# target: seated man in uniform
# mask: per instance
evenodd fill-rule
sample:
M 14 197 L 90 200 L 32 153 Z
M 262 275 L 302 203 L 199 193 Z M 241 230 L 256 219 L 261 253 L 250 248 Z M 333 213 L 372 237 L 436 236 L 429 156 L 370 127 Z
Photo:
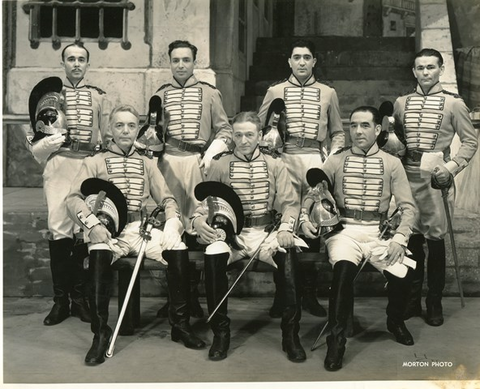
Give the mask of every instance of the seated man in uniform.
M 350 116 L 350 133 L 353 145 L 330 156 L 319 172 L 324 176 L 310 182 L 312 186 L 319 182 L 327 182 L 338 208 L 343 229 L 327 234 L 326 245 L 333 272 L 329 311 L 329 321 L 331 332 L 327 339 L 328 350 L 324 365 L 327 370 L 332 371 L 341 369 L 346 341 L 345 333 L 348 318 L 353 306 L 353 282 L 358 271 L 358 266 L 362 260 L 367 260 L 385 275 L 388 281 L 387 329 L 394 334 L 397 342 L 406 345 L 414 345 L 414 340 L 403 322 L 403 314 L 410 285 L 406 276 L 409 269 L 402 262 L 408 262 L 404 257 L 414 218 L 415 206 L 405 172 L 399 159 L 379 149 L 376 140 L 381 130 L 381 121 L 379 112 L 375 107 L 364 106 L 355 109 Z M 385 231 L 380 231 L 379 225 L 385 218 L 393 195 L 402 218 L 391 239 L 383 240 Z M 307 237 L 316 237 L 317 230 L 311 221 L 307 209 L 302 207 L 300 218 L 301 228 Z
M 296 275 L 296 258 L 293 252 L 294 246 L 305 243 L 294 236 L 299 210 L 299 204 L 286 168 L 281 159 L 260 152 L 259 145 L 262 135 L 262 126 L 260 120 L 255 112 L 241 112 L 233 118 L 233 139 L 235 143 L 235 150 L 221 154 L 214 159 L 207 174 L 207 181 L 221 182 L 232 188 L 241 200 L 245 217 L 243 230 L 236 236 L 237 248 L 218 240 L 217 231 L 207 223 L 208 211 L 202 206 L 198 207 L 192 218 L 193 229 L 206 244 L 205 259 L 205 275 L 208 311 L 211 313 L 227 292 L 228 282 L 226 274 L 227 264 L 253 255 L 259 246 L 262 245 L 257 258 L 278 268 L 282 293 L 286 303 L 283 310 L 281 326 L 282 330 L 282 346 L 289 359 L 294 362 L 303 362 L 307 357 L 300 343 L 298 335 L 301 313 Z M 209 359 L 216 361 L 226 358 L 230 343 L 230 320 L 227 315 L 227 298 L 212 318 L 210 322 L 214 337 L 209 353 Z M 273 205 L 276 200 L 282 213 L 278 229 L 269 234 L 264 228 L 275 223 L 274 209 Z
M 178 206 L 154 160 L 140 154 L 133 145 L 139 130 L 139 114 L 132 106 L 124 105 L 115 108 L 110 115 L 110 129 L 113 135 L 113 141 L 104 152 L 86 158 L 72 185 L 67 201 L 67 208 L 70 216 L 84 231 L 85 239 L 89 244 L 89 262 L 90 284 L 89 299 L 92 318 L 91 328 L 94 335 L 93 344 L 85 359 L 87 364 L 96 364 L 103 363 L 112 329 L 107 325 L 108 317 L 108 309 L 113 280 L 112 262 L 120 256 L 137 255 L 142 240 L 139 234 L 142 218 L 146 211 L 147 200 L 152 196 L 156 203 L 165 210 L 166 222 L 163 231 L 156 229 L 152 230 L 152 238 L 146 248 L 145 256 L 163 263 L 168 266 L 167 275 L 170 302 L 169 319 L 172 326 L 171 337 L 173 341 L 182 341 L 186 347 L 196 349 L 205 348 L 205 343 L 193 333 L 189 323 L 188 296 L 189 292 L 188 255 L 185 244 L 180 240 L 185 228 L 181 221 Z M 120 189 L 126 198 L 128 209 L 128 223 L 115 242 L 111 234 L 93 213 L 84 200 L 85 196 L 81 190 L 82 183 L 92 176 L 112 183 Z

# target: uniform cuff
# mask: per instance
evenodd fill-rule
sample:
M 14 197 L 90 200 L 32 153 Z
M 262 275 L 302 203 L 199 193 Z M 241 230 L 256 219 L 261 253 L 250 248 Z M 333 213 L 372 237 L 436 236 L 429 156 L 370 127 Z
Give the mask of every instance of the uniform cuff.
M 408 242 L 407 241 L 406 237 L 402 234 L 400 233 L 396 233 L 392 239 L 392 241 L 393 241 L 401 245 L 402 246 L 407 247 Z

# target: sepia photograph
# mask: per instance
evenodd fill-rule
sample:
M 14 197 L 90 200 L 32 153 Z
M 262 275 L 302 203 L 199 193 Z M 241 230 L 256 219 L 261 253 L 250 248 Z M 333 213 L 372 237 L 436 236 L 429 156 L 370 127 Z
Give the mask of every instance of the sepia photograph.
M 480 0 L 2 0 L 2 225 L 3 231 L 0 387 L 119 388 L 301 388 L 480 389 L 480 38 Z

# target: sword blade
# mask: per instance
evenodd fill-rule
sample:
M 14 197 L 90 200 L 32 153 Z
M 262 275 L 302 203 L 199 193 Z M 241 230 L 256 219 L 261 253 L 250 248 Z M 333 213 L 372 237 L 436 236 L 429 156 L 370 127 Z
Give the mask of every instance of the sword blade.
M 442 191 L 442 197 L 447 218 L 448 227 L 451 244 L 452 251 L 454 262 L 455 270 L 457 281 L 461 302 L 461 307 L 464 308 L 465 306 L 464 296 L 463 292 L 463 288 L 460 276 L 460 271 L 457 254 L 453 230 L 453 226 L 450 212 L 448 202 L 448 188 L 444 188 Z

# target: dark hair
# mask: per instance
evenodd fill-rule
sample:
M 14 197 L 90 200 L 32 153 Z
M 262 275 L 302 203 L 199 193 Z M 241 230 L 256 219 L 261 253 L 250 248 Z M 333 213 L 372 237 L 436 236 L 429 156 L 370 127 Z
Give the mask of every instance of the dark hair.
M 381 124 L 381 116 L 379 111 L 377 108 L 370 106 L 361 106 L 356 108 L 350 113 L 349 119 L 350 121 L 354 113 L 359 112 L 370 112 L 372 115 L 374 124 L 377 125 Z
M 194 62 L 196 60 L 197 52 L 198 51 L 197 47 L 192 44 L 188 41 L 177 40 L 169 44 L 168 54 L 171 59 L 171 53 L 174 49 L 181 48 L 189 48 L 192 52 Z
M 70 47 L 77 47 L 85 50 L 87 55 L 87 62 L 89 62 L 90 53 L 89 52 L 82 42 L 75 42 L 64 47 L 61 54 L 62 61 L 65 61 L 64 55 L 67 48 L 68 49 Z
M 119 105 L 114 108 L 111 112 L 109 116 L 109 125 L 111 125 L 114 117 L 116 113 L 121 112 L 129 112 L 133 114 L 137 119 L 137 120 L 141 120 L 137 110 L 132 106 L 130 105 L 125 104 L 123 105 Z
M 311 52 L 313 57 L 316 58 L 316 50 L 315 45 L 312 41 L 304 39 L 297 39 L 291 44 L 290 49 L 289 58 L 292 54 L 294 49 L 298 47 L 302 47 L 307 48 Z
M 232 126 L 236 123 L 241 123 L 248 122 L 252 123 L 256 125 L 258 131 L 262 130 L 262 124 L 260 119 L 258 116 L 257 112 L 253 111 L 245 111 L 237 114 L 233 117 L 232 122 Z
M 437 58 L 438 59 L 438 63 L 440 67 L 443 65 L 444 61 L 442 56 L 440 52 L 434 49 L 430 48 L 424 48 L 416 54 L 413 63 L 413 69 L 415 66 L 415 60 L 420 57 L 432 56 Z

